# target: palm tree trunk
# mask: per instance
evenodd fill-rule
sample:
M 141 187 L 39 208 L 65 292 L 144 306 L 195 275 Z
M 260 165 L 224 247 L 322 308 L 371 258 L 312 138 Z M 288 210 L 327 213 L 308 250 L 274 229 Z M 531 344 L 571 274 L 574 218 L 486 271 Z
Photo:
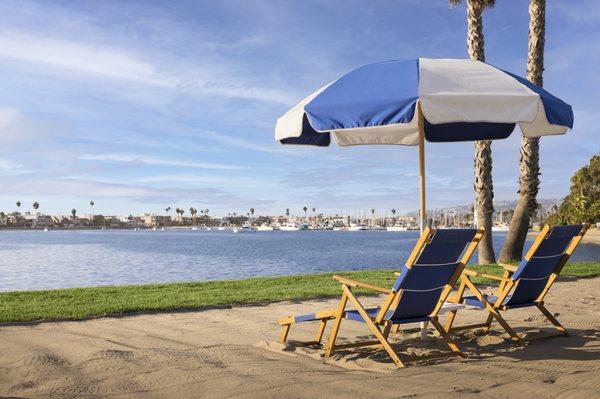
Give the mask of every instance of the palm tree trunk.
M 479 244 L 478 251 L 478 259 L 480 264 L 486 264 L 495 263 L 495 257 L 492 241 L 493 190 L 492 169 L 492 158 L 491 141 L 480 141 L 475 143 L 474 174 L 474 187 L 476 196 L 477 224 L 479 228 L 483 228 L 485 231 L 484 240 Z M 470 58 L 476 60 L 485 61 L 482 12 L 486 4 L 480 0 L 467 0 L 467 45 Z
M 485 230 L 484 236 L 478 247 L 478 258 L 479 264 L 490 264 L 495 263 L 495 256 L 493 247 L 492 236 L 493 196 L 492 163 L 491 141 L 480 141 L 475 143 L 474 178 L 474 187 L 476 195 L 476 200 L 475 205 L 477 212 L 477 226 Z
M 520 172 L 519 183 L 519 198 L 501 254 L 500 261 L 504 262 L 517 261 L 521 260 L 525 241 L 531 218 L 538 206 L 536 198 L 539 190 L 539 138 L 530 138 L 522 137 L 521 142 L 519 168 Z M 545 0 L 530 0 L 529 9 L 530 18 L 529 31 L 529 44 L 527 68 L 527 79 L 533 83 L 541 87 L 543 83 L 545 28 Z

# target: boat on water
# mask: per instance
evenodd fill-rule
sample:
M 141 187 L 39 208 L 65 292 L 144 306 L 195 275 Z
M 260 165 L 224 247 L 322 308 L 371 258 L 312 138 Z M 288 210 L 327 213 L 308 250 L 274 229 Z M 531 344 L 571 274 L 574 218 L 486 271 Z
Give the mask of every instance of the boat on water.
M 348 231 L 364 231 L 369 230 L 368 226 L 364 225 L 358 225 L 354 223 L 351 223 L 347 230 Z
M 222 231 L 226 230 L 226 228 L 222 226 L 221 226 L 217 228 L 218 231 Z
M 387 231 L 396 232 L 408 231 L 408 228 L 405 226 L 400 225 L 396 225 L 394 226 L 388 226 L 386 229 Z
M 194 226 L 195 227 L 191 227 L 190 230 L 195 231 L 199 230 L 198 227 Z
M 373 225 L 369 227 L 369 230 L 377 231 L 381 231 L 386 230 L 384 227 L 377 225 Z
M 243 226 L 238 228 L 239 227 L 234 228 L 233 231 L 235 233 L 245 233 L 256 232 L 256 228 L 252 227 L 250 223 L 246 222 Z
M 272 231 L 275 229 L 271 226 L 266 224 L 261 224 L 255 229 L 258 231 Z
M 504 232 L 509 231 L 509 224 L 507 223 L 502 223 L 498 224 L 494 224 L 492 227 L 492 231 Z
M 284 231 L 296 231 L 300 230 L 300 227 L 294 223 L 290 222 L 286 222 L 279 227 L 279 230 Z

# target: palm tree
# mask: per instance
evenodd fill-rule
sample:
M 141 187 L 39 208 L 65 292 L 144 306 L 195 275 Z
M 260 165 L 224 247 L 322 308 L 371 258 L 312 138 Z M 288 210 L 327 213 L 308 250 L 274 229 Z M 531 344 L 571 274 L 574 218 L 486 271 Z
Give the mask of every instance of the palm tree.
M 288 208 L 286 208 L 286 217 L 289 218 L 290 213 L 290 209 Z
M 40 205 L 37 201 L 33 203 L 33 207 L 36 211 L 39 207 Z
M 21 202 L 18 200 L 16 203 L 16 205 L 18 209 L 17 208 L 17 213 L 19 213 L 20 215 L 19 209 L 20 211 Z M 21 219 L 16 217 L 17 223 L 18 226 L 18 220 Z
M 255 210 L 254 208 L 250 208 L 250 212 L 253 217 Z
M 93 208 L 95 204 L 95 203 L 93 200 L 89 202 L 90 207 L 91 211 L 91 217 L 90 222 L 93 227 L 94 223 L 94 215 Z
M 74 207 L 71 211 L 72 217 L 74 219 L 75 219 L 77 211 Z
M 495 256 L 492 244 L 492 231 L 493 199 L 492 158 L 491 141 L 475 141 L 474 174 L 474 186 L 476 197 L 477 225 L 485 230 L 485 234 L 478 248 L 478 259 L 480 264 L 488 264 L 495 263 Z M 485 62 L 483 24 L 482 15 L 483 9 L 494 6 L 494 0 L 467 0 L 467 46 L 470 59 Z M 448 0 L 452 6 L 460 4 L 462 0 Z
M 371 214 L 371 225 L 375 224 L 373 223 L 374 215 L 375 210 L 373 209 L 370 210 Z
M 194 226 L 195 225 L 195 221 L 196 221 L 195 217 L 197 213 L 197 209 L 196 209 L 192 207 L 190 207 L 189 210 L 193 220 L 192 222 Z
M 521 137 L 519 168 L 520 172 L 519 183 L 519 197 L 516 208 L 510 223 L 510 227 L 500 257 L 500 262 L 521 261 L 523 250 L 531 217 L 539 206 L 536 199 L 539 188 L 539 138 L 531 138 Z M 530 20 L 529 25 L 529 39 L 527 69 L 527 79 L 538 86 L 543 86 L 543 80 L 545 32 L 545 0 L 530 0 L 529 7 Z
M 304 205 L 303 210 L 305 214 L 305 219 L 306 221 L 307 213 L 306 215 L 308 208 L 309 207 L 305 206 Z

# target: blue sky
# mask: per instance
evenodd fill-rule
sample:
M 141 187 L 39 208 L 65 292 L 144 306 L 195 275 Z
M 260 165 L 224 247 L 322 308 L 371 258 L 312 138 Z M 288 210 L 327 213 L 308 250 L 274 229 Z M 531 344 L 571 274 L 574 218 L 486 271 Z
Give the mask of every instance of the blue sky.
M 89 200 L 96 201 L 95 212 L 127 214 L 164 211 L 165 206 L 209 208 L 213 214 L 244 213 L 252 206 L 260 213 L 283 213 L 287 206 L 297 213 L 304 204 L 326 212 L 370 208 L 412 211 L 417 207 L 417 152 L 413 147 L 286 148 L 273 141 L 275 120 L 304 96 L 361 64 L 385 60 L 424 57 L 466 58 L 464 6 L 451 9 L 442 0 L 354 1 L 153 1 L 60 1 L 36 2 L 3 0 L 0 9 L 0 210 L 13 210 L 18 199 L 26 211 L 34 200 L 41 202 L 41 210 L 54 213 L 89 212 Z M 548 2 L 544 87 L 574 106 L 576 128 L 566 136 L 542 138 L 542 199 L 567 195 L 570 176 L 600 149 L 600 75 L 596 74 L 600 58 L 600 4 L 596 1 L 581 1 L 576 8 L 568 0 Z M 501 1 L 485 14 L 486 59 L 493 64 L 524 76 L 527 52 L 528 1 Z M 428 145 L 428 204 L 433 207 L 471 203 L 473 143 Z M 495 197 L 498 201 L 516 199 L 519 134 L 510 139 L 493 144 Z

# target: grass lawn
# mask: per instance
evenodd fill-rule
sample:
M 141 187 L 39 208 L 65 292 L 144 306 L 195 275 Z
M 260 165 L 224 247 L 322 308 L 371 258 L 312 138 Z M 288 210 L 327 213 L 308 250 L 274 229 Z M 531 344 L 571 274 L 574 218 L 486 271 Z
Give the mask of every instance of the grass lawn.
M 298 300 L 322 297 L 334 297 L 340 295 L 340 285 L 331 279 L 332 273 L 313 274 L 290 276 L 251 278 L 241 280 L 142 285 L 96 287 L 53 290 L 0 293 L 0 322 L 18 322 L 65 319 L 81 319 L 138 312 L 183 309 L 197 309 L 244 304 L 253 304 L 286 300 Z M 366 271 L 338 272 L 348 277 L 384 287 L 391 287 L 395 278 L 392 270 L 364 270 Z M 600 262 L 588 262 L 586 263 L 570 263 L 563 269 L 562 278 L 576 278 L 600 276 Z M 502 274 L 502 268 L 493 265 L 472 267 L 475 269 L 490 274 Z M 478 283 L 492 283 L 479 278 Z

